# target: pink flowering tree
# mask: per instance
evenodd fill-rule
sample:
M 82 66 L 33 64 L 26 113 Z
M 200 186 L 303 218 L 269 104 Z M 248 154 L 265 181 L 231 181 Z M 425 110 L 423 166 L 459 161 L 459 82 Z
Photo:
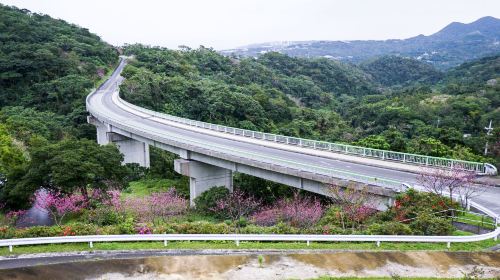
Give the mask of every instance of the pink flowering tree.
M 453 201 L 453 195 L 460 195 L 464 201 L 462 203 L 466 205 L 470 199 L 479 195 L 485 191 L 485 187 L 479 187 L 475 186 L 474 181 L 476 175 L 472 172 L 465 170 L 457 163 L 453 168 L 449 169 L 431 168 L 423 169 L 418 177 L 418 183 L 424 187 L 429 192 L 442 196 L 448 195 L 451 201 Z
M 280 222 L 281 220 L 281 210 L 276 207 L 271 207 L 267 208 L 257 212 L 251 216 L 251 221 L 255 224 L 261 226 L 272 226 Z
M 28 210 L 18 210 L 16 211 L 10 211 L 6 213 L 3 221 L 4 222 L 0 221 L 0 225 L 5 224 L 3 225 L 11 226 L 15 226 L 17 222 L 18 221 L 23 218 L 27 211 Z
M 339 219 L 344 230 L 349 223 L 354 228 L 376 212 L 377 205 L 375 200 L 371 197 L 365 188 L 358 189 L 353 185 L 345 187 L 334 185 L 329 185 L 328 190 L 333 203 L 340 207 L 340 212 L 338 213 Z
M 223 213 L 229 217 L 234 224 L 236 221 L 236 230 L 238 233 L 240 229 L 240 225 L 239 221 L 244 217 L 247 217 L 257 209 L 261 205 L 260 201 L 253 196 L 245 194 L 242 190 L 236 189 L 226 197 L 217 201 L 214 211 Z
M 163 192 L 153 193 L 148 197 L 149 203 L 149 207 L 151 214 L 153 222 L 154 224 L 157 221 L 164 221 L 172 217 L 180 215 L 185 212 L 188 208 L 188 201 L 184 198 L 178 195 L 175 188 L 170 188 L 167 192 Z
M 183 214 L 188 208 L 188 201 L 184 198 L 177 194 L 175 188 L 171 188 L 166 192 L 159 192 L 141 197 L 128 197 L 121 200 L 119 192 L 109 192 L 109 203 L 116 211 L 127 212 L 131 214 L 141 222 L 149 222 L 155 224 L 166 221 L 171 218 Z
M 85 198 L 81 195 L 77 194 L 65 195 L 58 192 L 51 192 L 44 190 L 40 190 L 35 193 L 34 203 L 37 208 L 47 212 L 50 214 L 56 224 L 60 226 L 64 217 L 69 213 L 75 213 L 80 211 L 86 206 L 86 202 Z
M 319 200 L 304 196 L 299 195 L 299 193 L 295 191 L 293 198 L 289 200 L 284 200 L 284 199 L 279 202 L 279 208 L 281 208 L 283 220 L 288 223 L 292 226 L 296 227 L 305 228 L 309 227 L 317 223 L 323 214 L 324 210 Z
M 281 199 L 273 206 L 258 212 L 252 215 L 252 220 L 255 224 L 263 226 L 270 226 L 282 221 L 287 223 L 294 227 L 305 228 L 315 225 L 323 215 L 324 209 L 319 200 L 305 196 L 301 196 L 299 192 L 295 192 L 293 197 L 289 199 Z

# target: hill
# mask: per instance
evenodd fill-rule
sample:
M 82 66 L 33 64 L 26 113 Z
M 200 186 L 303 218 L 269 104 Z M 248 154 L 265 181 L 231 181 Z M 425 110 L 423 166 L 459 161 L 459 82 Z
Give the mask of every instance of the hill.
M 68 23 L 62 20 L 54 19 L 46 15 L 33 13 L 27 10 L 0 5 L 0 107 L 15 105 L 20 106 L 26 106 L 62 114 L 68 114 L 78 111 L 85 112 L 82 101 L 88 92 L 94 85 L 117 60 L 117 52 L 113 47 L 100 40 L 98 36 L 91 33 L 86 29 Z
M 256 56 L 271 51 L 279 52 L 293 56 L 304 57 L 324 57 L 337 60 L 357 63 L 374 57 L 388 55 L 397 55 L 409 57 L 430 63 L 439 69 L 447 69 L 458 65 L 464 62 L 500 52 L 500 20 L 493 17 L 483 17 L 474 22 L 467 24 L 454 22 L 437 32 L 429 36 L 421 35 L 406 39 L 337 41 L 305 41 L 256 44 L 230 50 L 225 50 L 220 52 L 227 55 L 231 54 L 247 56 Z
M 417 82 L 422 83 L 434 83 L 441 79 L 443 73 L 435 69 L 432 65 L 418 60 L 399 56 L 384 56 L 363 63 L 360 65 L 363 70 L 371 75 L 374 80 L 385 86 L 392 86 L 396 85 L 403 86 L 408 84 Z

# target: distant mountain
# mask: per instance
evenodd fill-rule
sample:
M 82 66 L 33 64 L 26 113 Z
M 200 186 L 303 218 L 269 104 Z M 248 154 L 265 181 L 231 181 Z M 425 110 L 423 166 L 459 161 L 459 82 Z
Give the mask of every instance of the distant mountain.
M 397 55 L 409 57 L 429 63 L 440 69 L 446 69 L 460 64 L 466 61 L 496 54 L 500 52 L 500 19 L 492 17 L 483 17 L 474 22 L 468 24 L 453 22 L 438 32 L 429 36 L 421 35 L 407 39 L 338 41 L 303 41 L 256 44 L 220 52 L 228 55 L 233 54 L 245 56 L 256 56 L 271 51 L 279 52 L 293 56 L 304 57 L 323 57 L 338 60 L 357 63 L 377 56 L 392 55 Z

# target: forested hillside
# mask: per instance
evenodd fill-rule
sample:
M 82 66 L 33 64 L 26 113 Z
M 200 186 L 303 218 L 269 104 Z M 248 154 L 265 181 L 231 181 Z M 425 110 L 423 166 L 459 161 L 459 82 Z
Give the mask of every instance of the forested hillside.
M 103 179 L 111 179 L 120 172 L 122 166 L 113 167 L 123 159 L 117 149 L 99 147 L 95 142 L 95 128 L 86 123 L 85 97 L 114 66 L 118 60 L 118 54 L 114 47 L 106 43 L 86 29 L 47 16 L 11 7 L 0 5 L 0 181 L 0 208 L 6 204 L 10 207 L 21 207 L 26 205 L 34 191 L 41 186 L 62 191 L 69 191 L 74 188 L 81 188 L 82 184 L 99 185 Z M 107 158 L 107 162 L 97 155 L 100 153 Z
M 121 86 L 121 96 L 135 104 L 179 116 L 238 127 L 301 137 L 430 155 L 500 163 L 499 128 L 487 140 L 483 129 L 491 119 L 495 127 L 500 127 L 500 95 L 498 55 L 467 63 L 446 72 L 441 72 L 422 62 L 402 57 L 381 57 L 358 66 L 322 58 L 296 58 L 271 52 L 256 58 L 226 57 L 209 48 L 171 50 L 163 48 L 131 45 L 124 47 L 125 54 L 134 56 L 122 74 L 127 79 Z M 88 197 L 87 189 L 102 190 L 127 186 L 130 181 L 145 177 L 174 179 L 177 185 L 188 186 L 172 170 L 173 155 L 151 148 L 151 169 L 145 170 L 132 165 L 121 166 L 122 156 L 114 146 L 100 146 L 95 143 L 95 127 L 86 124 L 85 97 L 118 62 L 118 52 L 86 29 L 43 15 L 0 5 L 0 207 L 17 208 L 26 207 L 35 190 L 41 187 L 61 193 L 79 192 Z M 275 196 L 284 189 L 263 180 L 240 176 L 236 181 L 243 188 L 253 188 L 263 198 Z M 481 154 L 486 140 L 490 142 L 490 153 L 485 157 Z
M 499 86 L 495 83 L 482 81 L 462 87 L 464 80 L 477 79 L 474 75 L 487 75 L 477 69 L 484 67 L 489 79 L 494 76 L 499 77 L 494 68 L 496 57 L 486 58 L 477 62 L 463 65 L 447 73 L 439 72 L 429 65 L 409 59 L 397 57 L 383 57 L 375 61 L 367 62 L 362 68 L 325 59 L 313 59 L 295 58 L 276 53 L 268 53 L 257 58 L 228 58 L 208 48 L 173 50 L 132 45 L 125 48 L 125 53 L 136 56 L 123 72 L 127 79 L 121 88 L 123 97 L 134 103 L 175 115 L 234 126 L 308 138 L 351 143 L 378 148 L 470 160 L 486 160 L 481 154 L 486 139 L 483 128 L 491 118 L 495 124 L 500 122 L 498 107 Z M 498 155 L 490 154 L 488 161 L 498 161 Z M 399 85 L 386 89 L 383 85 Z M 498 143 L 492 152 L 498 153 Z M 490 136 L 490 143 L 494 143 L 494 136 Z
M 371 75 L 374 80 L 385 86 L 392 86 L 396 85 L 401 86 L 405 86 L 411 83 L 434 83 L 438 81 L 443 77 L 443 73 L 437 70 L 429 64 L 418 60 L 399 56 L 385 56 L 370 60 L 361 64 L 361 68 Z

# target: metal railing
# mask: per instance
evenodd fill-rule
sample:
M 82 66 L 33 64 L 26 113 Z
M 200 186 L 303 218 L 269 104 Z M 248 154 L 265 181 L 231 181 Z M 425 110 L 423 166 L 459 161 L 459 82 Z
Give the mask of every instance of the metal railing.
M 151 241 L 162 241 L 165 247 L 169 241 L 234 241 L 238 247 L 241 241 L 256 241 L 279 242 L 306 242 L 308 246 L 312 242 L 376 242 L 378 247 L 383 242 L 446 243 L 449 249 L 452 243 L 475 242 L 490 239 L 497 240 L 498 235 L 500 235 L 500 227 L 494 231 L 486 234 L 467 236 L 421 236 L 399 235 L 315 235 L 285 234 L 147 234 L 125 235 L 100 235 L 78 236 L 49 237 L 9 239 L 0 240 L 0 247 L 8 247 L 10 252 L 13 252 L 13 246 L 70 243 L 88 243 L 91 249 L 96 242 L 128 242 Z
M 330 152 L 359 156 L 389 161 L 396 161 L 401 163 L 443 168 L 457 168 L 481 174 L 496 175 L 497 171 L 496 167 L 488 163 L 484 163 L 444 158 L 421 155 L 369 148 L 357 146 L 298 138 L 237 128 L 188 119 L 154 111 L 132 104 L 118 97 L 117 101 L 132 109 L 152 116 L 179 123 L 191 126 L 229 134 L 290 145 Z

